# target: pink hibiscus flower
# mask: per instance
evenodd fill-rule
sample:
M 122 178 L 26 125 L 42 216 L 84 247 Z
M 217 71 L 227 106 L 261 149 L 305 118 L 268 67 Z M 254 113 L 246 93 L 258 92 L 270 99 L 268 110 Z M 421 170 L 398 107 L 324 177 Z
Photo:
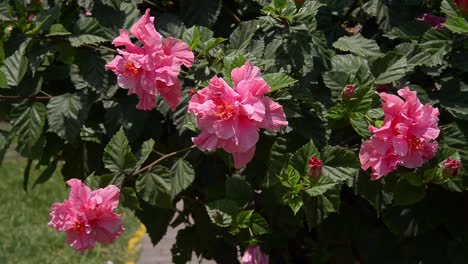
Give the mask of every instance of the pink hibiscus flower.
M 412 91 L 407 87 L 399 90 L 398 93 L 404 100 L 397 96 L 386 93 L 379 93 L 384 103 L 382 103 L 385 116 L 383 126 L 379 128 L 371 126 L 369 128 L 370 132 L 374 133 L 370 140 L 363 142 L 359 155 L 362 169 L 367 170 L 370 166 L 372 169 L 372 179 L 375 180 L 392 172 L 399 166 L 403 166 L 409 168 L 416 168 L 422 166 L 425 161 L 433 158 L 436 154 L 438 147 L 438 143 L 434 141 L 438 136 L 440 131 L 437 126 L 439 113 L 438 109 L 428 104 L 424 105 L 420 103 L 416 92 Z
M 261 248 L 258 246 L 250 246 L 244 253 L 244 254 L 241 259 L 241 264 L 268 264 L 269 262 L 269 256 L 262 252 Z
M 105 244 L 111 243 L 125 230 L 118 214 L 114 212 L 118 204 L 120 192 L 118 188 L 112 185 L 93 191 L 78 179 L 72 179 L 66 182 L 71 188 L 69 199 L 61 203 L 54 203 L 51 209 L 49 226 L 53 227 L 58 231 L 67 233 L 67 237 L 66 241 L 75 249 L 83 253 L 85 250 L 93 248 L 96 241 Z
M 165 99 L 173 111 L 181 101 L 181 83 L 177 76 L 179 75 L 182 64 L 190 68 L 194 61 L 194 55 L 188 46 L 180 40 L 173 38 L 169 38 L 163 39 L 154 27 L 154 17 L 149 17 L 149 9 L 147 9 L 144 16 L 139 19 L 132 27 L 129 32 L 121 28 L 119 37 L 114 39 L 112 43 L 116 46 L 124 46 L 124 49 L 118 49 L 119 54 L 110 62 L 106 64 L 106 69 L 111 70 L 118 75 L 118 83 L 120 87 L 129 90 L 128 94 L 136 94 L 139 98 L 139 102 L 137 108 L 143 110 L 150 110 L 156 107 L 155 96 L 160 95 Z M 130 33 L 143 43 L 143 47 L 133 44 L 130 38 Z
M 194 94 L 189 103 L 189 112 L 195 114 L 197 126 L 202 132 L 198 137 L 192 138 L 193 142 L 202 150 L 212 151 L 218 148 L 222 148 L 233 155 L 236 169 L 244 166 L 253 158 L 255 151 L 255 146 L 259 138 L 258 130 L 262 128 L 275 131 L 288 124 L 282 106 L 264 95 L 270 91 L 270 87 L 262 77 L 260 69 L 248 62 L 241 67 L 235 69 L 230 73 L 234 84 L 234 90 L 221 78 L 213 77 L 208 86 Z
M 447 19 L 443 17 L 438 16 L 430 13 L 425 13 L 423 16 L 423 17 L 416 19 L 419 21 L 421 21 L 427 24 L 433 28 L 436 29 L 440 30 L 445 28 L 443 24 L 444 23 L 448 20 Z

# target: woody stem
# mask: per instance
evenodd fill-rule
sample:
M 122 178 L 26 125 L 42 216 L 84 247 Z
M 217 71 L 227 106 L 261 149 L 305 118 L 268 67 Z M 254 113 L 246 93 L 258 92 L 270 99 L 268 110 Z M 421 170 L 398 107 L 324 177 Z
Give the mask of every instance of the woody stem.
M 150 169 L 155 165 L 161 162 L 162 161 L 172 157 L 176 155 L 187 151 L 192 149 L 196 147 L 196 145 L 192 145 L 192 146 L 176 151 L 163 155 L 163 156 L 151 163 L 139 170 L 132 174 L 134 175 L 132 176 L 136 176 Z

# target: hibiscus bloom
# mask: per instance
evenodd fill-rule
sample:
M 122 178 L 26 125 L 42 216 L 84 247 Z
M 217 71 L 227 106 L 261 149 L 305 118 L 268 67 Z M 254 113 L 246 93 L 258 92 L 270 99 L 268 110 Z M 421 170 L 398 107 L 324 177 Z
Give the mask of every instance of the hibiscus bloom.
M 262 252 L 261 248 L 258 246 L 250 246 L 244 253 L 244 254 L 241 259 L 241 264 L 268 264 L 269 262 L 269 256 Z
M 173 111 L 181 101 L 181 83 L 177 76 L 179 75 L 182 64 L 190 69 L 194 60 L 194 56 L 188 45 L 180 40 L 173 38 L 169 38 L 163 39 L 161 35 L 157 32 L 154 26 L 154 17 L 149 17 L 149 9 L 147 9 L 144 16 L 139 19 L 131 28 L 129 32 L 123 29 L 120 30 L 120 35 L 111 42 L 116 46 L 123 46 L 125 49 L 118 49 L 119 54 L 110 62 L 106 66 L 106 70 L 112 70 L 118 77 L 118 83 L 120 87 L 129 90 L 128 94 L 136 94 L 139 98 L 139 102 L 137 108 L 143 110 L 150 110 L 157 107 L 155 97 L 159 95 L 165 99 Z M 134 44 L 130 39 L 130 34 L 137 38 L 144 45 L 141 47 Z
M 379 128 L 371 126 L 369 128 L 370 132 L 374 133 L 370 140 L 363 142 L 359 155 L 362 169 L 367 170 L 370 166 L 372 169 L 372 179 L 375 180 L 392 172 L 399 166 L 403 166 L 409 168 L 416 168 L 422 166 L 425 161 L 433 158 L 436 154 L 438 147 L 438 143 L 434 141 L 438 136 L 440 131 L 437 126 L 439 113 L 438 109 L 428 104 L 424 105 L 420 103 L 416 92 L 412 91 L 406 87 L 397 92 L 404 100 L 397 96 L 386 93 L 380 93 L 385 116 L 383 126 Z
M 234 90 L 221 78 L 213 77 L 208 86 L 194 94 L 189 103 L 189 112 L 195 114 L 197 127 L 202 131 L 198 137 L 192 138 L 193 142 L 202 150 L 212 151 L 218 148 L 222 148 L 233 155 L 236 169 L 244 166 L 253 158 L 255 151 L 255 146 L 259 138 L 259 128 L 277 131 L 288 124 L 282 106 L 264 95 L 270 91 L 270 87 L 262 77 L 260 69 L 249 62 L 241 67 L 235 69 L 230 73 L 234 84 Z
M 112 185 L 93 191 L 78 179 L 72 179 L 66 182 L 71 188 L 69 199 L 61 203 L 54 203 L 51 209 L 49 226 L 53 227 L 58 231 L 67 233 L 67 237 L 66 241 L 75 249 L 83 253 L 85 250 L 93 248 L 96 241 L 105 244 L 111 243 L 125 230 L 118 214 L 114 212 L 118 204 L 120 192 L 118 188 Z
M 444 23 L 448 20 L 447 19 L 443 17 L 438 16 L 430 13 L 425 13 L 423 16 L 423 17 L 416 19 L 423 22 L 427 24 L 433 28 L 436 29 L 440 30 L 445 28 L 443 24 Z

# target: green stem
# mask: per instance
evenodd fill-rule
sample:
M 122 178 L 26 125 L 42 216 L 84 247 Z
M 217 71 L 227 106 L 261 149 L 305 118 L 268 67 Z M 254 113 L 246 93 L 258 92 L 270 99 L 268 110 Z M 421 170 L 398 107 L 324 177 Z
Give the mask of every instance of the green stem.
M 133 172 L 133 176 L 136 176 L 150 169 L 155 165 L 165 160 L 183 152 L 189 151 L 190 150 L 196 147 L 196 145 L 192 145 L 192 146 L 176 151 L 166 154 L 158 159 L 151 163 L 139 170 L 134 173 Z

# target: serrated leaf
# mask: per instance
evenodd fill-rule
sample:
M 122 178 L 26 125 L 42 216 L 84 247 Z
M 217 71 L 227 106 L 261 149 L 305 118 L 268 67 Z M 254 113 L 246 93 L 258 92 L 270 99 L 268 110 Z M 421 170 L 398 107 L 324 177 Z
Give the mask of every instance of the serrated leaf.
M 195 172 L 191 164 L 183 159 L 178 159 L 173 165 L 170 171 L 172 176 L 171 191 L 171 197 L 173 200 L 176 196 L 178 194 L 187 188 L 191 185 L 195 178 Z
M 398 55 L 394 53 L 387 53 L 384 57 L 376 59 L 373 63 L 373 67 L 371 67 L 373 74 L 375 77 L 375 84 L 384 84 L 396 81 L 404 77 L 408 69 L 407 64 L 406 58 Z
M 226 227 L 230 225 L 237 214 L 239 210 L 238 205 L 234 201 L 226 199 L 221 200 L 217 200 L 206 204 L 206 208 L 208 215 L 212 222 L 222 227 Z
M 75 24 L 73 32 L 73 35 L 68 38 L 72 46 L 77 47 L 81 46 L 85 44 L 95 44 L 107 41 L 111 39 L 111 34 L 103 27 L 99 23 L 95 18 L 89 17 L 81 17 Z
M 321 176 L 311 187 L 305 190 L 306 193 L 311 196 L 316 196 L 324 194 L 327 191 L 333 188 L 337 185 L 337 182 L 332 178 L 325 176 Z
M 67 93 L 62 95 L 53 97 L 47 105 L 47 113 L 49 129 L 54 132 L 62 138 L 71 141 L 76 139 L 80 135 L 80 131 L 86 120 L 88 115 L 88 97 L 83 94 L 73 94 Z
M 15 52 L 4 60 L 4 65 L 0 69 L 5 75 L 7 82 L 9 86 L 18 86 L 25 74 L 28 68 L 28 58 L 26 55 L 26 50 L 29 43 L 31 39 L 28 39 L 23 42 Z
M 128 140 L 122 127 L 121 127 L 119 131 L 115 134 L 105 148 L 104 151 L 103 157 L 102 157 L 105 168 L 113 172 L 118 173 L 126 173 L 130 171 L 135 167 L 136 161 L 135 157 L 131 151 Z
M 381 0 L 372 0 L 363 4 L 362 7 L 363 11 L 368 14 L 372 16 L 376 17 L 377 22 L 382 30 L 385 31 L 389 30 L 390 26 L 390 16 L 388 8 L 385 4 L 385 2 Z
M 247 181 L 244 180 L 239 177 L 235 176 L 234 176 L 226 178 L 225 186 L 226 198 L 236 201 L 240 204 L 238 205 L 243 205 L 248 202 L 251 201 L 254 197 L 254 192 L 252 188 Z
M 54 159 L 46 168 L 44 171 L 42 171 L 38 178 L 35 181 L 33 185 L 33 189 L 37 184 L 41 184 L 46 182 L 51 178 L 55 171 L 57 167 L 58 161 L 58 159 Z
M 39 158 L 42 152 L 42 148 L 44 144 L 44 140 L 43 129 L 45 123 L 46 117 L 46 107 L 42 103 L 36 102 L 30 106 L 26 106 L 22 105 L 17 109 L 19 113 L 18 117 L 14 119 L 13 124 L 12 132 L 18 137 L 18 145 L 17 149 L 23 156 L 34 159 Z
M 322 177 L 329 177 L 337 181 L 344 181 L 350 178 L 355 176 L 360 167 L 360 164 L 356 154 L 354 152 L 342 147 L 336 146 L 338 147 L 326 146 L 322 151 L 322 158 L 323 164 Z
M 261 215 L 257 213 L 253 213 L 251 217 L 251 223 L 252 233 L 255 235 L 260 235 L 267 234 L 271 233 L 270 227 L 268 223 L 265 218 Z
M 236 224 L 238 228 L 247 228 L 249 225 L 251 221 L 251 218 L 254 212 L 254 210 L 249 210 L 245 211 L 240 211 L 236 217 Z
M 139 176 L 136 181 L 135 185 L 138 196 L 151 205 L 166 208 L 172 208 L 171 193 L 171 173 L 168 168 L 158 165 L 156 165 L 149 171 Z
M 468 33 L 468 22 L 465 18 L 459 17 L 455 18 L 450 18 L 446 23 L 445 21 L 444 26 L 453 32 L 458 33 Z
M 330 214 L 338 211 L 340 206 L 340 188 L 333 188 L 321 195 L 313 197 L 308 197 L 304 202 L 303 206 L 306 217 L 307 224 L 309 228 L 309 230 L 318 225 L 330 215 Z
M 161 208 L 153 206 L 143 202 L 139 205 L 141 206 L 141 210 L 135 211 L 135 214 L 145 226 L 148 234 L 150 238 L 153 245 L 156 245 L 163 237 L 166 233 L 168 227 L 173 217 L 175 211 L 171 209 Z
M 271 92 L 273 92 L 289 86 L 297 82 L 297 80 L 296 80 L 284 73 L 269 73 L 271 74 L 267 74 L 263 75 L 264 80 L 269 84 L 271 88 Z
M 298 149 L 291 157 L 289 161 L 289 163 L 292 167 L 298 171 L 300 175 L 308 175 L 308 162 L 311 157 L 316 157 L 320 160 L 320 154 L 316 147 L 315 146 L 312 140 L 309 141 L 309 142 Z
M 258 29 L 259 25 L 259 22 L 255 20 L 251 20 L 253 21 L 248 21 L 240 23 L 238 27 L 233 31 L 229 39 L 231 44 L 232 48 L 238 50 L 242 50 L 246 48 L 249 44 Z
M 10 6 L 7 1 L 0 3 L 0 21 L 13 21 L 13 18 L 10 11 Z
M 74 85 L 76 89 L 80 90 L 90 88 L 95 91 L 105 93 L 105 88 L 109 86 L 108 79 L 108 74 L 105 69 L 105 62 L 103 58 L 97 52 L 90 50 L 80 50 L 77 54 L 75 64 L 70 65 L 70 78 Z
M 120 203 L 124 206 L 132 210 L 141 210 L 138 198 L 134 189 L 130 187 L 124 187 L 121 189 L 120 196 Z
M 141 166 L 142 166 L 153 150 L 155 143 L 156 142 L 152 139 L 148 139 L 150 140 L 145 141 L 142 146 L 138 157 L 138 161 L 137 161 L 135 166 L 135 170 L 139 170 Z
M 434 29 L 430 29 L 424 34 L 421 42 L 419 46 L 427 53 L 431 54 L 431 59 L 424 64 L 430 66 L 435 66 L 444 63 L 444 57 L 451 49 L 450 42 L 451 44 L 451 37 L 449 31 L 443 31 Z
M 196 1 L 186 0 L 182 0 L 182 3 L 180 3 L 180 15 L 184 21 L 186 25 L 190 26 L 195 25 L 208 26 L 212 26 L 217 20 L 221 10 L 222 4 L 222 0 L 200 0 Z
M 360 113 L 353 113 L 350 118 L 349 121 L 351 125 L 355 131 L 357 133 L 361 136 L 365 138 L 369 138 L 371 135 L 371 134 L 368 129 L 369 125 L 364 114 Z
M 50 28 L 50 32 L 45 36 L 64 36 L 72 34 L 61 24 L 52 24 Z
M 359 34 L 351 37 L 345 36 L 340 38 L 335 42 L 333 43 L 333 47 L 342 51 L 348 51 L 359 56 L 366 57 L 378 57 L 382 56 L 380 49 L 375 40 L 366 39 Z
M 443 0 L 441 3 L 441 11 L 445 14 L 450 18 L 462 17 L 458 10 L 457 6 L 451 1 L 453 0 Z

